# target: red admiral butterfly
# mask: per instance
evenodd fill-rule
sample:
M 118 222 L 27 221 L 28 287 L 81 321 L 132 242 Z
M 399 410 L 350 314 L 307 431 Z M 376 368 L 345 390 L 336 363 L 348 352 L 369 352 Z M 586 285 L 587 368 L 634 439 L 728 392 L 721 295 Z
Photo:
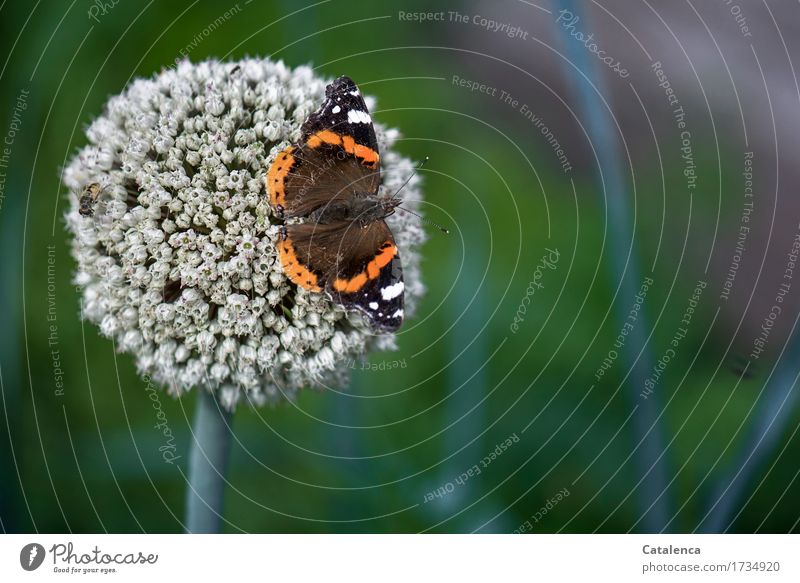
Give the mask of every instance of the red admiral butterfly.
M 362 312 L 374 329 L 391 333 L 399 328 L 403 321 L 404 287 L 400 257 L 391 232 L 384 219 L 402 202 L 395 197 L 379 197 L 380 174 L 378 146 L 372 122 L 363 98 L 355 84 L 348 76 L 341 76 L 326 87 L 326 99 L 320 109 L 309 116 L 301 128 L 301 141 L 280 152 L 268 171 L 266 180 L 271 206 L 276 216 L 282 219 L 304 219 L 282 226 L 280 235 L 279 256 L 284 271 L 293 283 L 310 291 L 325 292 L 339 305 Z

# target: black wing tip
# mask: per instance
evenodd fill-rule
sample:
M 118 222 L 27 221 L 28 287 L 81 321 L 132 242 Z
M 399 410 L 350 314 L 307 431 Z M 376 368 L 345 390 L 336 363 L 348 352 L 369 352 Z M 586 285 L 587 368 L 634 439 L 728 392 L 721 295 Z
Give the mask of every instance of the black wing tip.
M 387 334 L 397 332 L 405 320 L 404 315 L 394 316 L 381 316 L 372 309 L 368 309 L 362 302 L 357 301 L 344 297 L 347 295 L 327 289 L 326 290 L 328 297 L 335 303 L 345 309 L 349 317 L 354 317 L 358 318 L 369 328 L 372 333 L 379 334 Z M 393 314 L 404 308 L 404 301 L 399 301 L 390 306 L 385 306 L 386 311 L 394 310 Z
M 372 329 L 375 333 L 382 334 L 391 334 L 395 333 L 399 330 L 402 325 L 402 319 L 395 324 L 383 324 L 379 325 L 371 324 Z
M 357 310 L 363 315 L 371 330 L 375 333 L 384 333 L 382 334 L 396 333 L 403 324 L 404 318 L 401 317 L 389 319 L 377 319 L 372 315 L 363 310 Z
M 334 94 L 343 91 L 358 89 L 355 83 L 348 75 L 342 75 L 329 84 L 326 88 L 326 96 L 329 97 Z

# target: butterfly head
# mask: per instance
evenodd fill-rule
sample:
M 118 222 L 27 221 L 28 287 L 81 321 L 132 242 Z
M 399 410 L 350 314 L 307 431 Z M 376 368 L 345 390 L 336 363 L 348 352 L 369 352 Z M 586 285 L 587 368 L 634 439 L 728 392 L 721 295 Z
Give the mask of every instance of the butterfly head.
M 382 216 L 385 217 L 389 216 L 395 212 L 395 209 L 401 205 L 403 201 L 393 196 L 386 196 L 378 198 L 378 204 L 383 214 Z

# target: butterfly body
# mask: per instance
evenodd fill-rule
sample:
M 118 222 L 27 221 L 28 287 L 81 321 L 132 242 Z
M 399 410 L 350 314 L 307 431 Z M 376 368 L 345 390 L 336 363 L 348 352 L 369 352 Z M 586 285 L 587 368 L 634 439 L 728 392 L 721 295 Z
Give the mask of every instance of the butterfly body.
M 394 208 L 400 202 L 389 199 L 366 194 L 349 202 L 337 202 L 320 208 L 311 213 L 308 218 L 313 221 L 322 224 L 328 224 L 344 220 L 351 221 L 354 227 L 367 228 L 374 222 L 382 220 L 394 212 Z
M 268 172 L 266 182 L 274 215 L 286 222 L 281 228 L 279 256 L 284 271 L 293 283 L 312 292 L 326 293 L 340 306 L 363 313 L 374 330 L 390 332 L 397 330 L 403 321 L 403 278 L 399 253 L 385 218 L 392 214 L 400 201 L 379 195 L 380 177 L 380 157 L 374 130 L 366 105 L 354 82 L 347 77 L 340 77 L 326 88 L 326 98 L 319 110 L 311 114 L 301 128 L 301 141 L 290 146 L 277 155 Z

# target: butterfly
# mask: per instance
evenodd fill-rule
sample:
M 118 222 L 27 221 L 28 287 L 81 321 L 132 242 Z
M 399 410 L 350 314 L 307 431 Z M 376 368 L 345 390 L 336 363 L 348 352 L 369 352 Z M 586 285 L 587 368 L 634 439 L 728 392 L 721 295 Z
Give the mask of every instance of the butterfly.
M 278 153 L 265 178 L 271 207 L 275 216 L 286 221 L 281 227 L 278 246 L 280 262 L 287 277 L 296 285 L 312 292 L 326 293 L 337 304 L 347 309 L 361 312 L 374 331 L 395 332 L 403 322 L 404 286 L 401 260 L 392 234 L 385 220 L 401 202 L 395 197 L 379 196 L 380 174 L 380 158 L 374 127 L 363 97 L 353 80 L 343 75 L 327 86 L 323 105 L 308 117 L 301 127 L 301 140 Z

